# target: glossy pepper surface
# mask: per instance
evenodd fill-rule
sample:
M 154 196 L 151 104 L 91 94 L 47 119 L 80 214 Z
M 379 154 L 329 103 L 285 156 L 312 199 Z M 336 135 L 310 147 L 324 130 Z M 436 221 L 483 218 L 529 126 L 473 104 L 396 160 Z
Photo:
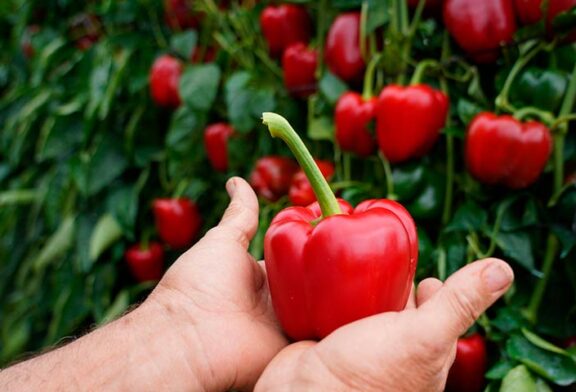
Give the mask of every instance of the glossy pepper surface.
M 195 203 L 188 199 L 182 198 L 177 199 L 156 199 L 153 203 L 153 209 L 157 231 L 161 239 L 171 247 L 177 249 L 186 247 L 192 244 L 201 226 L 201 216 Z
M 347 92 L 340 97 L 335 108 L 335 125 L 336 131 L 335 138 L 337 143 L 343 151 L 352 152 L 363 157 L 368 156 L 374 152 L 376 148 L 376 139 L 371 129 L 375 122 L 377 98 L 364 99 L 360 94 L 353 92 Z
M 397 163 L 422 156 L 430 150 L 438 138 L 441 130 L 445 124 L 448 111 L 448 97 L 441 92 L 423 84 L 405 87 L 394 85 L 390 85 L 384 88 L 379 97 L 376 111 L 377 123 L 377 136 L 379 148 L 388 160 L 393 163 Z
M 234 131 L 231 125 L 222 122 L 209 125 L 205 130 L 204 135 L 204 145 L 209 160 L 213 168 L 218 171 L 225 172 L 228 168 L 228 140 Z
M 307 207 L 290 207 L 281 211 L 273 220 L 265 234 L 264 249 L 266 268 L 273 305 L 280 324 L 288 336 L 295 340 L 323 338 L 339 327 L 359 319 L 382 312 L 403 310 L 406 305 L 416 267 L 418 254 L 418 242 L 416 228 L 410 215 L 399 203 L 389 200 L 366 200 L 354 208 L 345 201 L 336 199 L 304 144 L 285 119 L 273 113 L 265 113 L 263 119 L 272 136 L 282 138 L 294 153 L 313 187 L 319 201 Z
M 340 15 L 336 18 L 331 26 L 326 40 L 325 55 L 325 60 L 329 70 L 345 81 L 358 81 L 362 79 L 365 66 L 360 47 L 360 12 L 347 12 Z
M 494 62 L 498 57 L 500 45 L 511 43 L 517 28 L 512 0 L 444 0 L 443 17 L 446 27 L 458 45 L 476 61 L 482 63 Z
M 510 95 L 510 99 L 513 103 L 517 103 L 521 106 L 532 106 L 555 113 L 558 111 L 561 105 L 567 88 L 569 77 L 567 73 L 561 70 L 549 69 L 545 69 L 534 67 L 529 67 L 514 81 Z
M 300 170 L 293 176 L 289 192 L 289 198 L 291 203 L 296 206 L 307 206 L 316 201 L 316 197 L 309 181 L 308 180 L 304 171 Z M 317 165 L 325 179 L 329 181 L 334 174 L 336 168 L 330 161 L 316 160 Z
M 258 195 L 270 201 L 276 201 L 280 198 L 288 193 L 291 184 L 292 178 L 298 169 L 296 162 L 289 158 L 277 156 L 269 156 L 261 158 L 257 161 L 254 169 L 250 177 L 250 183 Z
M 543 18 L 542 0 L 514 0 L 514 3 L 519 20 L 520 19 L 521 23 L 527 25 L 539 22 Z M 549 0 L 547 13 L 546 24 L 547 28 L 550 28 L 553 20 L 559 13 L 569 10 L 576 5 L 576 0 Z
M 316 70 L 318 62 L 318 54 L 316 50 L 310 49 L 303 43 L 296 43 L 289 46 L 284 52 L 282 58 L 282 63 L 284 84 L 289 93 L 300 98 L 306 98 L 315 92 L 317 88 L 316 77 Z
M 155 242 L 151 242 L 146 246 L 139 244 L 134 245 L 125 252 L 125 259 L 132 274 L 138 282 L 153 281 L 158 281 L 162 277 L 164 264 L 164 251 L 160 243 Z
M 455 360 L 449 372 L 446 387 L 446 392 L 482 392 L 485 383 L 484 376 L 487 364 L 487 358 L 486 343 L 484 337 L 477 333 L 458 339 Z
M 480 181 L 487 184 L 501 184 L 514 189 L 527 187 L 537 180 L 544 168 L 552 150 L 552 138 L 547 127 L 536 121 L 521 122 L 509 115 L 498 116 L 492 113 L 485 112 L 476 116 L 469 125 L 466 140 L 466 160 L 470 173 Z
M 160 106 L 175 108 L 179 106 L 181 102 L 179 91 L 179 83 L 182 72 L 182 65 L 179 60 L 169 55 L 165 55 L 157 58 L 151 69 L 149 78 L 151 95 L 155 103 Z
M 262 12 L 260 16 L 260 23 L 263 34 L 267 42 L 270 53 L 274 56 L 280 56 L 287 47 L 294 43 L 302 42 L 306 44 L 309 42 L 311 33 L 311 24 L 309 16 L 305 8 L 301 6 L 292 4 L 282 4 L 277 6 L 267 6 Z

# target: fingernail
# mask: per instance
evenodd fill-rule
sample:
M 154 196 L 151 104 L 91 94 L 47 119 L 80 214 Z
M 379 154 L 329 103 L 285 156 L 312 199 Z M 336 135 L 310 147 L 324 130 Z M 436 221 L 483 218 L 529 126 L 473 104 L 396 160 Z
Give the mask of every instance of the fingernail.
M 233 177 L 229 179 L 226 184 L 226 189 L 230 197 L 232 197 L 234 193 L 236 186 L 236 182 L 234 177 Z
M 500 291 L 506 287 L 512 282 L 513 278 L 513 273 L 510 267 L 501 261 L 494 261 L 487 266 L 483 272 L 483 278 L 487 288 L 492 292 L 496 292 Z

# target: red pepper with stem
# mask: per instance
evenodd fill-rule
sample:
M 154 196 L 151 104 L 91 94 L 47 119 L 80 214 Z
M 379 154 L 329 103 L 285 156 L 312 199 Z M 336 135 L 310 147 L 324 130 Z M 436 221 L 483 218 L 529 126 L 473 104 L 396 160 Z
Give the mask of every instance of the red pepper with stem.
M 275 312 L 282 327 L 288 336 L 295 340 L 323 338 L 339 327 L 356 320 L 386 311 L 398 311 L 404 309 L 412 286 L 418 255 L 418 243 L 415 225 L 408 212 L 399 204 L 390 200 L 367 200 L 354 208 L 344 201 L 336 199 L 323 176 L 300 138 L 283 117 L 273 113 L 264 113 L 263 120 L 268 127 L 272 136 L 282 138 L 292 150 L 311 184 L 318 202 L 308 207 L 290 207 L 280 212 L 274 219 L 265 235 L 264 246 L 265 260 L 269 285 Z
M 184 30 L 197 28 L 199 24 L 199 20 L 198 15 L 195 14 L 189 4 L 189 0 L 164 0 L 165 22 L 173 29 Z
M 449 372 L 446 387 L 446 392 L 482 392 L 485 383 L 484 376 L 486 371 L 487 359 L 486 345 L 484 337 L 477 333 L 464 337 L 458 339 L 455 360 Z
M 132 274 L 138 282 L 153 281 L 157 281 L 161 279 L 163 273 L 164 263 L 164 251 L 160 243 L 155 242 L 151 242 L 147 244 L 136 244 L 129 248 L 125 253 L 125 260 Z
M 212 124 L 206 127 L 204 134 L 204 145 L 209 160 L 213 168 L 218 171 L 223 172 L 227 171 L 228 167 L 228 140 L 234 133 L 233 128 L 227 123 L 218 123 Z
M 182 63 L 177 59 L 169 55 L 164 55 L 155 60 L 151 69 L 149 78 L 151 95 L 155 103 L 159 106 L 174 108 L 178 107 L 181 102 L 179 91 L 179 83 L 182 72 Z
M 175 249 L 184 248 L 191 245 L 197 235 L 201 225 L 201 216 L 195 203 L 188 199 L 183 198 L 173 199 L 165 198 L 167 199 L 156 199 L 153 203 L 153 210 L 155 218 L 156 228 L 160 237 L 166 244 Z
M 537 121 L 530 121 L 523 123 L 511 116 L 507 115 L 498 116 L 494 113 L 479 113 L 469 125 L 466 140 L 466 160 L 470 173 L 481 182 L 488 184 L 501 184 L 514 189 L 524 188 L 535 182 L 541 174 L 552 151 L 552 138 L 547 127 Z
M 316 70 L 318 62 L 318 54 L 316 50 L 310 49 L 303 43 L 296 43 L 289 46 L 284 52 L 282 58 L 282 63 L 284 83 L 287 90 L 293 95 L 302 98 L 306 98 L 312 94 L 317 90 L 316 74 Z
M 293 176 L 289 192 L 289 198 L 291 203 L 296 206 L 307 206 L 316 201 L 316 197 L 304 170 L 300 170 Z M 316 160 L 317 165 L 324 178 L 329 181 L 334 174 L 335 170 L 334 164 L 328 161 Z
M 361 53 L 360 36 L 360 12 L 348 12 L 339 15 L 334 21 L 330 28 L 326 41 L 325 52 L 325 60 L 330 71 L 342 79 L 349 82 L 361 81 L 365 67 L 365 63 Z
M 306 44 L 309 42 L 311 34 L 311 24 L 309 16 L 306 10 L 303 6 L 292 4 L 282 4 L 277 6 L 267 6 L 262 12 L 260 18 L 260 23 L 263 34 L 267 42 L 269 50 L 272 56 L 280 56 L 286 48 L 292 44 L 300 42 Z
M 250 176 L 250 184 L 258 195 L 270 201 L 276 201 L 288 193 L 292 179 L 298 168 L 295 162 L 289 158 L 277 156 L 266 156 L 257 161 L 255 167 Z

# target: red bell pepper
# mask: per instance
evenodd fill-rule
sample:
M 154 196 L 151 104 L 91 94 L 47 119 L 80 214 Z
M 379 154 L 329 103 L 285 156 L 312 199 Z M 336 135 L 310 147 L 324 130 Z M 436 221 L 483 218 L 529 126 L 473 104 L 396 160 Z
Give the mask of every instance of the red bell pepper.
M 156 242 L 152 242 L 145 246 L 138 244 L 134 245 L 125 252 L 125 259 L 132 274 L 138 282 L 153 281 L 157 281 L 161 279 L 163 273 L 164 261 L 164 251 L 161 245 Z
M 218 171 L 225 172 L 228 168 L 228 138 L 235 133 L 233 129 L 229 124 L 221 122 L 209 125 L 205 130 L 204 135 L 204 145 L 209 160 L 213 168 Z
M 218 54 L 217 48 L 213 46 L 209 46 L 202 52 L 199 47 L 195 47 L 192 52 L 190 56 L 190 62 L 194 64 L 203 63 L 207 63 L 214 62 Z
M 316 201 L 316 197 L 310 183 L 303 170 L 300 170 L 293 176 L 289 192 L 289 198 L 291 203 L 296 206 L 307 206 Z M 316 163 L 321 173 L 325 179 L 329 181 L 334 174 L 335 170 L 333 163 L 321 160 L 316 160 Z
M 390 200 L 371 200 L 361 203 L 355 209 L 343 200 L 337 200 L 301 140 L 285 119 L 273 113 L 264 113 L 263 119 L 273 137 L 280 137 L 289 145 L 307 176 L 319 202 L 307 207 L 290 207 L 280 212 L 273 220 L 265 235 L 264 250 L 267 274 L 273 305 L 281 326 L 289 337 L 296 340 L 322 338 L 343 325 L 368 316 L 387 311 L 399 311 L 405 307 L 414 277 L 418 253 L 418 243 L 415 225 L 408 212 L 399 204 Z
M 482 392 L 485 383 L 484 379 L 487 363 L 486 345 L 484 337 L 477 333 L 458 339 L 456 355 L 455 360 L 449 372 L 446 387 L 446 392 Z
M 312 49 L 308 49 L 306 45 L 302 43 L 296 43 L 289 46 L 284 52 L 282 58 L 282 64 L 284 80 L 284 85 L 291 94 L 301 98 L 306 98 L 315 92 L 317 88 L 316 77 L 316 70 L 318 62 L 318 54 L 316 50 Z
M 371 128 L 372 124 L 375 120 L 376 112 L 377 98 L 364 99 L 360 94 L 353 92 L 347 92 L 340 97 L 335 108 L 335 125 L 336 129 L 335 138 L 340 148 L 344 151 L 353 152 L 362 157 L 368 156 L 374 152 L 376 145 L 376 141 Z
M 164 0 L 164 15 L 166 23 L 173 29 L 182 30 L 198 28 L 199 22 L 198 15 L 195 14 L 189 4 L 189 0 Z
M 153 210 L 155 218 L 156 228 L 161 239 L 169 246 L 176 249 L 183 248 L 189 246 L 196 237 L 201 226 L 201 217 L 196 204 L 189 200 L 184 198 L 176 199 L 168 199 L 156 199 L 153 203 Z
M 423 84 L 419 84 L 406 87 L 395 85 L 390 85 L 384 88 L 379 97 L 376 111 L 377 121 L 377 137 L 380 150 L 391 163 L 396 163 L 419 157 L 427 153 L 432 147 L 438 138 L 441 130 L 445 124 L 448 111 L 448 97 L 443 93 Z
M 155 103 L 160 106 L 175 108 L 179 106 L 181 102 L 179 91 L 179 83 L 182 72 L 182 65 L 179 60 L 169 55 L 165 55 L 157 58 L 151 69 L 149 78 L 151 95 Z
M 478 63 L 492 63 L 498 58 L 500 45 L 512 42 L 516 27 L 514 8 L 511 0 L 445 0 L 443 10 L 444 22 L 448 30 L 459 46 L 471 56 Z
M 539 22 L 543 18 L 542 0 L 514 0 L 516 12 L 522 24 L 527 25 Z M 576 0 L 549 0 L 546 21 L 547 27 L 550 27 L 553 20 L 559 13 L 569 10 L 576 5 Z
M 329 30 L 326 42 L 325 53 L 325 60 L 330 71 L 345 81 L 354 82 L 362 80 L 365 67 L 365 62 L 362 56 L 360 45 L 360 12 L 348 12 L 340 15 L 335 19 Z
M 260 21 L 262 32 L 267 42 L 269 50 L 272 56 L 280 56 L 289 45 L 300 42 L 306 44 L 309 42 L 311 34 L 311 24 L 309 16 L 305 7 L 292 4 L 282 4 L 278 6 L 268 6 L 261 12 Z
M 536 181 L 542 172 L 550 155 L 552 148 L 552 138 L 547 127 L 536 121 L 521 122 L 509 115 L 498 116 L 492 113 L 485 112 L 477 115 L 469 125 L 466 140 L 466 159 L 469 171 L 480 181 L 487 184 L 500 184 L 516 189 L 527 187 Z
M 258 195 L 270 201 L 276 201 L 280 198 L 288 193 L 292 178 L 299 168 L 293 160 L 289 158 L 277 156 L 268 156 L 262 158 L 257 161 L 255 167 L 250 176 L 250 183 Z

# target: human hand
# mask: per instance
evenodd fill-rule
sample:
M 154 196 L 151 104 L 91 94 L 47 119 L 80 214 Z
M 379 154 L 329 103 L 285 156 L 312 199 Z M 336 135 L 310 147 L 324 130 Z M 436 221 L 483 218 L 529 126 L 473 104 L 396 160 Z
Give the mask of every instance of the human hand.
M 385 391 L 442 391 L 451 365 L 454 359 L 457 340 L 491 304 L 506 292 L 513 280 L 513 272 L 507 264 L 498 259 L 487 259 L 470 264 L 450 277 L 444 284 L 436 279 L 426 279 L 420 283 L 416 295 L 412 294 L 406 310 L 377 315 L 361 320 L 340 328 L 320 342 L 303 341 L 286 347 L 268 366 L 256 386 L 257 391 L 278 390 Z
M 232 200 L 219 225 L 211 230 L 195 245 L 180 257 L 168 271 L 142 307 L 151 307 L 165 318 L 181 344 L 179 353 L 171 353 L 172 357 L 177 359 L 180 365 L 171 376 L 190 380 L 189 390 L 200 390 L 251 389 L 265 367 L 287 343 L 274 318 L 264 272 L 247 251 L 247 247 L 257 228 L 258 218 L 258 200 L 250 187 L 242 178 L 232 178 L 226 185 Z

